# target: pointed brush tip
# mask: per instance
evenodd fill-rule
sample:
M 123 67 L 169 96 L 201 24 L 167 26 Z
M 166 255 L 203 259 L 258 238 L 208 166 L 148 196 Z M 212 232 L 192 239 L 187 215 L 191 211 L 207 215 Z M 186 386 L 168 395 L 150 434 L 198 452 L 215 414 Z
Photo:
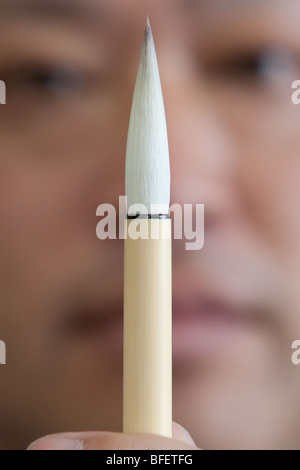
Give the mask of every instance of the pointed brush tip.
M 148 14 L 144 35 L 132 106 L 128 134 L 126 154 L 126 170 L 125 183 L 128 209 L 135 203 L 142 204 L 147 207 L 148 213 L 152 211 L 151 204 L 156 204 L 158 213 L 165 213 L 170 200 L 170 168 L 167 129 L 165 121 L 165 114 L 154 42 Z
M 150 37 L 152 37 L 152 31 L 149 17 L 149 13 L 147 16 L 147 18 L 145 32 L 145 36 L 149 38 Z

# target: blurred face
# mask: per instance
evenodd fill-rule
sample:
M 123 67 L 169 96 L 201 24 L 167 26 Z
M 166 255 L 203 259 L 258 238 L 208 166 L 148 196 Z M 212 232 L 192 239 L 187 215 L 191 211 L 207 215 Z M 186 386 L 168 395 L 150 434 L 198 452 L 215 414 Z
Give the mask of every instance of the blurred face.
M 99 241 L 96 236 L 96 207 L 103 202 L 118 205 L 118 195 L 123 195 L 126 139 L 132 95 L 146 15 L 150 15 L 158 56 L 168 124 L 172 177 L 172 203 L 205 203 L 205 247 L 200 252 L 185 251 L 184 241 L 174 241 L 173 272 L 174 419 L 188 428 L 198 445 L 204 448 L 279 448 L 298 447 L 300 374 L 290 360 L 292 342 L 300 336 L 299 296 L 300 252 L 299 248 L 300 226 L 298 215 L 300 160 L 300 112 L 291 102 L 291 83 L 300 77 L 299 1 L 295 0 L 263 0 L 254 2 L 203 0 L 152 1 L 150 6 L 142 0 L 2 0 L 0 6 L 0 79 L 7 83 L 7 105 L 0 107 L 0 312 L 0 338 L 7 343 L 7 366 L 0 368 L 0 444 L 4 448 L 22 447 L 45 433 L 93 429 L 122 430 L 122 317 L 123 241 L 114 240 Z

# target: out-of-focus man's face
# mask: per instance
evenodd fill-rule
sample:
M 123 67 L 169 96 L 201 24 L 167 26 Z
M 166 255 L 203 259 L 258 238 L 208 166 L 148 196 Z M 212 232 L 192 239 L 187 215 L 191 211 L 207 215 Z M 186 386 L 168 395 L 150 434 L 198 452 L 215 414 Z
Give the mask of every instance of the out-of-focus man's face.
M 123 243 L 117 240 L 99 241 L 96 236 L 96 207 L 103 202 L 118 205 L 118 195 L 124 195 L 124 172 L 126 139 L 132 95 L 145 20 L 149 11 L 156 44 L 168 124 L 172 175 L 172 202 L 205 204 L 205 248 L 198 252 L 184 250 L 184 241 L 174 241 L 174 335 L 174 419 L 187 427 L 201 448 L 299 447 L 296 435 L 300 428 L 299 398 L 300 372 L 291 363 L 291 342 L 300 337 L 300 292 L 297 285 L 300 273 L 300 220 L 297 213 L 300 194 L 300 110 L 291 103 L 291 82 L 300 78 L 300 1 L 180 0 L 152 1 L 150 6 L 142 0 L 2 0 L 0 4 L 0 79 L 7 83 L 7 105 L 0 108 L 0 338 L 6 342 L 7 366 L 0 368 L 0 441 L 3 448 L 21 447 L 43 434 L 75 430 L 122 430 L 122 321 Z

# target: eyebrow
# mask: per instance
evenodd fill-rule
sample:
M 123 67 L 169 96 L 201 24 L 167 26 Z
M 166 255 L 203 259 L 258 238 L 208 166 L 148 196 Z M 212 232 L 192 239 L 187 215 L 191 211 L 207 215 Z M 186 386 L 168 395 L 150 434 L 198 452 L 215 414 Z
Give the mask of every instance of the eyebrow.
M 16 18 L 21 17 L 39 18 L 52 20 L 59 19 L 81 20 L 88 19 L 92 19 L 96 16 L 101 17 L 105 11 L 103 3 L 99 2 L 96 5 L 95 1 L 91 3 L 83 0 L 0 0 L 0 14 L 7 14 Z

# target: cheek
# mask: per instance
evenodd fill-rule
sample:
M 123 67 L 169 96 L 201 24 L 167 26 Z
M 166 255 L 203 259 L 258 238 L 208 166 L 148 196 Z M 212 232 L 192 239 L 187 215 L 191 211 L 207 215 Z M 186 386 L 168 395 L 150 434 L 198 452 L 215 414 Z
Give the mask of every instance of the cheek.
M 107 245 L 100 242 L 96 236 L 97 217 L 96 210 L 100 203 L 112 203 L 117 207 L 118 197 L 123 194 L 124 176 L 122 169 L 125 159 L 123 152 L 124 143 L 122 139 L 111 138 L 107 129 L 103 129 L 96 118 L 97 110 L 94 118 L 84 125 L 80 119 L 74 119 L 55 130 L 55 136 L 46 135 L 46 130 L 36 137 L 32 137 L 29 144 L 26 148 L 20 135 L 14 142 L 6 136 L 2 143 L 5 157 L 0 160 L 0 213 L 2 229 L 0 233 L 0 275 L 9 284 L 8 270 L 14 278 L 12 284 L 18 289 L 23 289 L 26 284 L 29 293 L 38 290 L 47 296 L 47 290 L 62 285 L 88 273 L 97 265 L 97 269 L 101 269 L 103 256 L 107 250 Z M 119 256 L 121 251 L 110 248 L 109 252 Z
M 245 102 L 243 106 L 245 117 L 241 109 L 233 106 L 230 116 L 230 126 L 237 142 L 236 163 L 241 196 L 245 204 L 247 216 L 252 219 L 253 223 L 271 245 L 276 245 L 279 255 L 295 252 L 295 246 L 298 252 L 298 242 L 300 234 L 300 220 L 297 215 L 300 199 L 300 139 L 299 135 L 300 117 L 300 109 L 291 104 L 290 93 L 284 99 L 276 101 L 275 97 L 267 99 L 262 97 L 261 102 L 253 100 L 252 104 Z
M 44 113 L 43 119 L 19 123 L 13 134 L 6 126 L 0 126 L 0 145 L 1 149 L 0 170 L 0 217 L 2 229 L 0 233 L 0 277 L 4 279 L 10 294 L 18 290 L 20 299 L 23 291 L 25 300 L 28 305 L 38 291 L 42 303 L 54 292 L 81 279 L 103 270 L 108 274 L 111 263 L 106 252 L 116 257 L 115 266 L 122 260 L 120 247 L 116 250 L 115 245 L 108 250 L 107 245 L 100 242 L 96 236 L 97 217 L 96 210 L 100 203 L 112 203 L 117 207 L 119 195 L 124 195 L 124 175 L 126 139 L 130 107 L 130 96 L 125 87 L 115 93 L 111 92 L 106 98 L 100 97 L 83 105 L 80 112 L 66 108 L 57 119 Z M 107 284 L 111 277 L 106 274 Z
M 258 228 L 263 232 L 271 244 L 275 244 L 281 254 L 290 253 L 294 256 L 298 248 L 300 233 L 300 220 L 298 216 L 300 197 L 300 155 L 298 155 L 298 147 L 300 150 L 300 142 L 296 137 L 289 146 L 283 145 L 277 145 L 269 142 L 259 149 L 260 160 L 258 161 L 257 153 L 251 155 L 241 167 L 244 196 L 248 204 L 249 214 L 254 218 Z
M 101 105 L 88 105 L 79 113 L 72 113 L 70 109 L 65 110 L 58 123 L 54 118 L 52 123 L 46 118 L 35 124 L 30 123 L 19 129 L 18 138 L 12 136 L 7 132 L 1 132 L 1 149 L 5 157 L 0 162 L 0 168 L 2 212 L 6 214 L 11 226 L 15 225 L 15 229 L 23 230 L 32 235 L 40 233 L 40 226 L 44 227 L 43 232 L 51 234 L 57 229 L 62 233 L 86 224 L 88 219 L 95 221 L 96 207 L 103 202 L 115 202 L 123 194 L 127 123 L 128 118 L 127 113 L 119 111 L 118 107 L 112 104 L 110 99 L 110 107 L 102 101 Z

